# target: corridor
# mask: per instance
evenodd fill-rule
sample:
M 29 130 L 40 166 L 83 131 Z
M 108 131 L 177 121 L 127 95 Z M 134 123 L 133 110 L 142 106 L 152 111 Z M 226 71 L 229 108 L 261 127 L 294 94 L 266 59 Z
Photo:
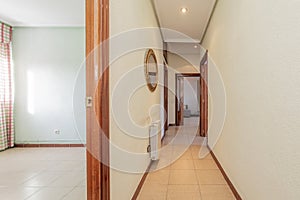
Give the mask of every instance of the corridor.
M 160 161 L 154 162 L 139 195 L 138 199 L 141 200 L 181 200 L 185 199 L 194 200 L 233 200 L 235 198 L 231 191 L 218 167 L 211 156 L 208 152 L 204 139 L 198 136 L 195 137 L 190 147 L 174 162 L 168 166 L 165 160 L 179 156 L 181 151 L 192 134 L 193 136 L 197 128 L 197 123 L 199 118 L 185 118 L 185 124 L 182 128 L 174 127 L 169 128 L 164 139 L 162 148 L 168 146 L 167 150 L 162 152 L 161 155 Z M 204 156 L 206 157 L 200 159 L 200 157 Z

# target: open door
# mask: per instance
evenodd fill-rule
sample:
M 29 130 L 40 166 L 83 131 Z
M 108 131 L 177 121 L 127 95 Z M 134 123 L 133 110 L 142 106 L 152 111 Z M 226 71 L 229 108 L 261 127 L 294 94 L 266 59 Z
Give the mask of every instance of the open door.
M 203 137 L 207 137 L 208 125 L 208 85 L 207 87 L 208 81 L 208 52 L 207 50 L 204 56 L 201 61 L 200 66 L 200 102 L 199 100 L 200 106 L 200 136 Z
M 176 94 L 177 92 L 176 101 L 176 109 L 177 115 L 176 122 L 176 126 L 180 126 L 184 125 L 184 76 L 177 76 L 176 79 L 177 77 Z
M 109 50 L 107 45 L 101 45 L 101 50 L 98 45 L 109 38 L 109 0 L 86 0 L 86 81 L 86 107 L 86 121 L 87 125 L 86 132 L 86 138 L 87 188 L 87 200 L 110 200 L 110 180 L 109 157 L 109 85 L 109 67 L 108 69 Z

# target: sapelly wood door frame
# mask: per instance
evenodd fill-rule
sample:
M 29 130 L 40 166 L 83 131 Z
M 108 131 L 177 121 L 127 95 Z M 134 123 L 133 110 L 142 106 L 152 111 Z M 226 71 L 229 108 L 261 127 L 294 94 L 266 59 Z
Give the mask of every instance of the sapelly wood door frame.
M 107 42 L 105 45 L 100 45 L 109 38 L 109 0 L 86 0 L 86 90 L 87 100 L 92 104 L 91 107 L 87 107 L 86 117 L 87 127 L 86 135 L 87 183 L 87 200 L 110 200 L 110 179 L 109 156 L 109 92 L 109 47 Z M 100 79 L 95 79 L 96 76 Z
M 203 137 L 207 137 L 208 135 L 208 51 L 207 49 L 200 63 L 200 99 L 199 104 L 200 102 L 200 126 L 199 124 L 200 130 L 200 136 Z

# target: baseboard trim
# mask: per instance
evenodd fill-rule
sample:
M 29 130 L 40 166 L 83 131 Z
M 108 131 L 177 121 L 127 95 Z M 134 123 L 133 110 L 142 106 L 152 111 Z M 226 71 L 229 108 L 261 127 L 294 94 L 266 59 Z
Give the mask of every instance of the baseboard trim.
M 68 148 L 81 147 L 85 147 L 85 144 L 15 144 L 14 147 L 19 148 Z
M 208 147 L 213 158 L 221 172 L 223 176 L 231 190 L 237 200 L 242 200 L 242 199 L 238 192 L 230 180 L 222 166 L 215 155 L 210 147 L 208 145 Z
M 169 124 L 169 126 L 176 126 L 175 122 L 174 124 Z
M 136 200 L 141 190 L 143 185 L 144 185 L 146 179 L 149 173 L 151 165 L 153 161 L 151 161 L 148 167 L 141 180 L 131 200 Z

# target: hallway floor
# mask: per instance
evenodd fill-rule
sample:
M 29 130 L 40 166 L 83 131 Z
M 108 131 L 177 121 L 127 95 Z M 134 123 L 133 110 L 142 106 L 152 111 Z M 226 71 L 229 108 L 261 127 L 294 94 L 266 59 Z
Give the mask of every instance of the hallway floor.
M 185 118 L 185 124 L 182 128 L 172 127 L 168 130 L 163 143 L 163 147 L 168 147 L 167 151 L 162 151 L 160 160 L 153 163 L 151 167 L 151 171 L 148 175 L 140 193 L 138 199 L 141 200 L 209 200 L 231 200 L 235 199 L 228 185 L 209 152 L 206 146 L 204 139 L 198 136 L 195 137 L 195 131 L 197 131 L 197 127 L 198 118 Z M 174 160 L 175 162 L 168 166 L 167 161 Z M 186 144 L 192 142 L 191 146 Z M 194 141 L 190 141 L 192 137 Z
M 62 200 L 82 200 L 86 199 L 85 148 L 15 148 L 0 152 L 0 200 Z
M 138 198 L 140 200 L 231 200 L 235 199 L 220 171 L 206 148 L 204 139 L 200 137 L 196 136 L 198 118 L 189 118 L 185 120 L 185 126 L 181 127 L 171 127 L 164 138 L 160 160 L 153 163 L 151 167 L 151 172 L 149 173 Z M 86 200 L 86 183 L 85 148 L 14 148 L 0 153 L 0 200 Z

